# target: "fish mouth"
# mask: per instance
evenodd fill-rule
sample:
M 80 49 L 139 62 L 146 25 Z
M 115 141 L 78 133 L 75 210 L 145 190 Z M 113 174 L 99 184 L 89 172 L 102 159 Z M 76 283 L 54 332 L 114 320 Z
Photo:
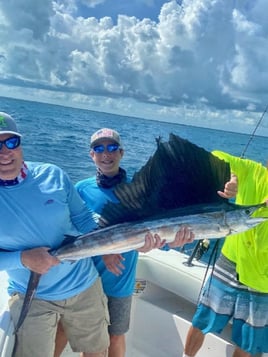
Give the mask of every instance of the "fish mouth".
M 251 217 L 253 218 L 249 218 L 246 220 L 246 224 L 248 224 L 250 226 L 254 226 L 259 224 L 268 220 L 268 217 Z

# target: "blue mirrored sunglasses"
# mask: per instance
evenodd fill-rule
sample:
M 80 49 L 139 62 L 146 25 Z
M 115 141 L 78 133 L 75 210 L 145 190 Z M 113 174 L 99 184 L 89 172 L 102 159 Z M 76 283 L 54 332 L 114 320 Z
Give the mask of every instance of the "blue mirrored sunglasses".
M 117 151 L 119 148 L 120 150 L 120 145 L 116 144 L 109 144 L 106 146 L 105 147 L 102 143 L 101 145 L 96 145 L 92 148 L 94 152 L 99 153 L 103 153 L 105 150 L 109 152 L 109 153 Z
M 21 141 L 19 136 L 15 136 L 11 137 L 6 139 L 7 140 L 0 141 L 0 151 L 2 148 L 4 144 L 7 148 L 12 150 L 17 148 L 20 144 Z

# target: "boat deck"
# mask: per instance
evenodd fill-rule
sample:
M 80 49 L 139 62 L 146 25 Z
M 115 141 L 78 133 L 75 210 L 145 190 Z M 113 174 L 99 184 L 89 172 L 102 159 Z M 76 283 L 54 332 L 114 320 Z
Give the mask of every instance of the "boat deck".
M 206 269 L 205 265 L 196 261 L 193 267 L 189 267 L 183 264 L 189 257 L 175 251 L 166 252 L 156 250 L 146 254 L 140 254 L 137 270 L 137 276 L 136 289 L 133 299 L 131 315 L 131 324 L 129 332 L 127 335 L 127 350 L 126 357 L 177 357 L 183 354 L 183 348 L 190 322 L 194 312 L 196 303 L 205 273 Z M 195 357 L 232 357 L 233 347 L 230 341 L 230 326 L 228 326 L 220 336 L 208 334 L 202 347 Z M 71 352 L 69 346 L 67 346 L 64 357 L 79 356 Z
M 185 265 L 188 257 L 181 253 L 172 250 L 168 252 L 155 250 L 145 254 L 140 254 L 137 269 L 137 280 L 131 314 L 131 324 L 127 339 L 127 350 L 126 357 L 178 357 L 182 355 L 186 335 L 189 328 L 207 266 L 195 260 L 192 267 Z M 231 325 L 228 325 L 221 335 L 208 334 L 202 347 L 195 357 L 231 357 L 234 348 L 230 340 Z M 1 357 L 11 357 L 11 352 L 14 337 L 12 333 L 12 327 L 7 311 L 0 319 L 0 345 Z M 68 344 L 62 357 L 78 357 L 80 353 L 73 353 Z M 268 353 L 261 356 L 268 357 Z M 4 274 L 0 273 L 0 279 Z M 3 301 L 3 294 L 0 299 Z

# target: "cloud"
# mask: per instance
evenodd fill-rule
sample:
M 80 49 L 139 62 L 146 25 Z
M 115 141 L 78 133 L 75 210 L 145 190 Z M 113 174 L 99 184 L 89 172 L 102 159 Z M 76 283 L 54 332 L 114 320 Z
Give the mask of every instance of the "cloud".
M 88 6 L 90 8 L 94 8 L 99 5 L 105 3 L 105 0 L 84 0 L 80 1 L 86 6 Z
M 146 2 L 147 6 L 159 6 L 159 14 L 157 18 L 129 16 L 118 13 L 116 21 L 108 14 L 99 18 L 79 15 L 84 7 L 97 9 L 110 1 L 40 0 L 27 0 L 20 2 L 9 0 L 0 3 L 0 79 L 0 83 L 25 87 L 40 88 L 63 93 L 72 93 L 77 96 L 100 96 L 122 99 L 134 99 L 141 103 L 149 103 L 159 106 L 159 112 L 166 113 L 169 106 L 173 112 L 179 106 L 185 107 L 210 108 L 211 112 L 229 110 L 240 111 L 251 110 L 262 111 L 267 103 L 268 55 L 268 26 L 265 14 L 267 4 L 264 0 L 227 2 L 223 0 L 185 0 L 180 4 L 176 1 L 163 2 L 155 1 Z
M 41 39 L 49 31 L 50 23 L 50 17 L 53 16 L 52 8 L 52 4 L 50 1 L 46 1 L 38 0 L 34 2 L 31 0 L 26 0 L 19 2 L 15 0 L 10 0 L 1 2 L 1 9 L 5 19 L 6 29 L 5 29 L 7 33 L 9 29 L 13 33 L 21 34 L 25 30 L 31 32 L 32 38 L 35 39 Z

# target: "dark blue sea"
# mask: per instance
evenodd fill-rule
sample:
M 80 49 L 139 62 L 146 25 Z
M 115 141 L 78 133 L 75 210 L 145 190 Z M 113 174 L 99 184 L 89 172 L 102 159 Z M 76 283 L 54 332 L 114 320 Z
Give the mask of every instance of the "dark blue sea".
M 148 159 L 154 152 L 156 148 L 155 138 L 161 137 L 166 140 L 171 132 L 184 138 L 210 151 L 216 149 L 226 151 L 237 156 L 241 156 L 250 140 L 250 144 L 247 149 L 245 157 L 267 164 L 267 155 L 268 141 L 267 137 L 255 136 L 251 141 L 249 135 L 170 123 L 117 115 L 87 110 L 9 98 L 0 97 L 0 111 L 6 112 L 15 118 L 23 137 L 24 159 L 30 161 L 42 161 L 54 163 L 66 170 L 74 182 L 95 174 L 95 168 L 89 157 L 89 138 L 92 133 L 102 127 L 110 127 L 119 131 L 125 144 L 125 154 L 121 164 L 131 175 L 145 164 Z M 187 251 L 191 252 L 192 246 Z

